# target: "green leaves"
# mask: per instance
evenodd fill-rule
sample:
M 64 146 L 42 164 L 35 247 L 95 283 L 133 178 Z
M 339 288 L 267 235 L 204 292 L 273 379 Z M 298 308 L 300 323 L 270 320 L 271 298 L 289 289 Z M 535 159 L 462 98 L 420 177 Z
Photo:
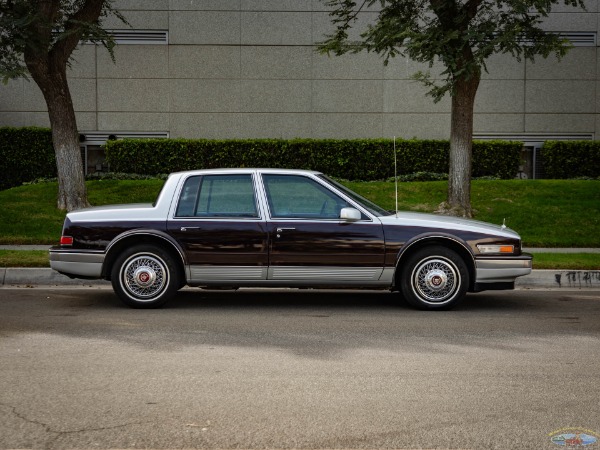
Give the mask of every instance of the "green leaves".
M 429 93 L 437 102 L 447 93 L 455 95 L 455 86 L 458 80 L 477 76 L 486 69 L 485 62 L 494 53 L 508 53 L 518 59 L 532 60 L 538 55 L 544 57 L 554 54 L 560 58 L 568 51 L 571 45 L 557 34 L 544 31 L 540 25 L 554 5 L 562 3 L 576 7 L 585 8 L 583 0 L 373 0 L 364 1 L 330 0 L 325 3 L 329 7 L 334 29 L 318 47 L 320 52 L 337 55 L 364 50 L 381 55 L 385 64 L 396 55 L 404 55 L 417 62 L 433 64 L 440 61 L 445 65 L 444 78 L 433 81 L 422 73 L 415 74 L 414 79 L 421 81 L 430 89 Z M 363 27 L 352 34 L 350 30 L 366 22 Z M 350 35 L 359 35 L 361 40 L 351 40 Z
M 46 59 L 48 55 L 61 56 L 61 64 L 68 64 L 72 51 L 80 40 L 101 44 L 106 47 L 114 61 L 113 48 L 115 44 L 113 38 L 102 27 L 103 19 L 111 15 L 115 16 L 128 26 L 127 20 L 112 6 L 113 0 L 50 0 L 42 2 L 27 0 L 0 0 L 0 74 L 5 85 L 10 78 L 27 77 L 28 72 L 24 62 L 24 54 L 39 61 Z
M 113 171 L 151 175 L 185 170 L 215 168 L 255 167 L 299 168 L 320 171 L 338 178 L 354 180 L 379 180 L 393 177 L 394 160 L 393 141 L 382 139 L 348 140 L 313 140 L 307 139 L 281 140 L 273 139 L 245 140 L 134 139 L 130 140 L 109 141 L 106 145 L 107 159 Z M 401 140 L 396 143 L 399 175 L 419 172 L 448 173 L 449 142 L 440 140 Z M 522 144 L 517 142 L 492 141 L 474 143 L 474 177 L 491 176 L 502 178 L 513 178 L 517 172 Z
M 544 170 L 548 178 L 565 179 L 580 177 L 585 177 L 596 179 L 600 178 L 600 143 L 597 141 L 546 141 L 541 152 Z
M 32 127 L 18 128 L 0 127 L 0 174 L 0 190 L 7 189 L 38 178 L 56 176 L 56 165 L 52 143 L 51 133 L 49 129 Z
M 296 168 L 316 170 L 342 179 L 361 180 L 380 180 L 392 177 L 394 164 L 393 141 L 384 139 L 344 140 L 313 140 L 307 139 L 285 140 L 271 139 L 247 140 L 132 139 L 107 141 L 105 148 L 107 158 L 113 173 L 104 177 L 120 179 L 119 172 L 152 176 L 184 170 L 227 167 L 265 167 Z M 38 179 L 56 177 L 56 166 L 50 130 L 32 127 L 18 128 L 2 127 L 0 131 L 0 171 L 3 175 L 0 184 L 0 190 Z M 442 140 L 396 140 L 398 175 L 409 175 L 421 172 L 448 173 L 449 142 Z M 513 178 L 517 172 L 522 144 L 518 142 L 494 141 L 475 141 L 473 152 L 473 177 L 490 176 L 507 179 Z M 596 145 L 596 159 L 588 166 L 600 173 L 600 146 Z M 585 146 L 583 151 L 567 150 L 568 154 L 588 152 L 593 143 L 583 142 Z M 576 175 L 587 175 L 583 172 Z M 561 159 L 557 164 L 562 165 Z

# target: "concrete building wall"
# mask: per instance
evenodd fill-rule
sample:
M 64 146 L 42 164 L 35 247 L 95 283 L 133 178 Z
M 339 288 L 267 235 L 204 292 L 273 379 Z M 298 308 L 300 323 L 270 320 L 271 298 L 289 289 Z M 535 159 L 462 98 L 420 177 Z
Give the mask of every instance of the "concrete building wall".
M 425 87 L 410 79 L 412 74 L 428 67 L 398 57 L 385 66 L 379 56 L 365 53 L 329 58 L 317 53 L 313 46 L 332 30 L 327 11 L 319 0 L 120 0 L 117 5 L 136 30 L 168 30 L 168 45 L 123 44 L 116 47 L 116 65 L 103 47 L 80 45 L 70 72 L 70 85 L 80 131 L 168 132 L 171 137 L 208 138 L 300 137 L 329 138 L 397 137 L 448 138 L 450 128 L 449 98 L 435 104 L 425 94 Z M 559 64 L 553 57 L 533 63 L 516 61 L 507 55 L 493 56 L 476 98 L 475 131 L 477 135 L 576 134 L 600 136 L 599 58 L 597 45 L 574 48 Z M 33 81 L 15 80 L 0 86 L 0 125 L 21 126 L 33 125 L 48 126 L 49 122 L 41 93 Z M 587 13 L 568 7 L 557 8 L 544 24 L 548 30 L 560 32 L 599 32 L 598 2 L 589 0 Z M 367 11 L 360 20 L 365 23 L 376 13 Z M 114 20 L 107 27 L 123 29 L 123 25 Z

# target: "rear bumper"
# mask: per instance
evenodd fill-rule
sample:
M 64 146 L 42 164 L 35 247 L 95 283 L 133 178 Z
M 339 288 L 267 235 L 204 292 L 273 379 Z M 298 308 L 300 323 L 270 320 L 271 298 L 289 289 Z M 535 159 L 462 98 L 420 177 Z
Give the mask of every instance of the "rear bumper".
M 485 289 L 485 284 L 493 285 L 512 284 L 515 280 L 518 277 L 530 274 L 532 270 L 532 255 L 528 254 L 524 254 L 517 257 L 496 258 L 492 257 L 483 257 L 475 259 L 476 271 L 476 276 L 475 283 L 479 290 Z
M 105 253 L 96 251 L 86 251 L 65 249 L 58 247 L 52 247 L 49 251 L 50 267 L 58 272 L 73 278 L 89 278 L 87 279 L 101 278 L 102 274 L 102 269 L 105 257 Z

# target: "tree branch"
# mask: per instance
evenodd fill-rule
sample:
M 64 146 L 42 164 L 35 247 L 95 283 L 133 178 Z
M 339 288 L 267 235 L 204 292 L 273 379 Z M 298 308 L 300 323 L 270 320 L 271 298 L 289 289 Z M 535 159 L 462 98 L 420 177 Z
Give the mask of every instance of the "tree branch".
M 477 16 L 478 9 L 481 4 L 482 0 L 468 0 L 466 4 L 463 6 L 463 10 L 465 11 L 468 18 L 469 22 Z
M 449 30 L 455 28 L 454 21 L 458 16 L 459 11 L 456 4 L 453 0 L 432 0 L 430 2 L 432 11 L 435 13 L 443 28 Z
M 82 7 L 65 20 L 65 28 L 63 33 L 64 37 L 56 42 L 51 50 L 51 55 L 59 58 L 61 65 L 64 65 L 69 59 L 73 51 L 76 47 L 81 39 L 84 30 L 82 23 L 92 24 L 98 21 L 107 0 L 86 0 Z

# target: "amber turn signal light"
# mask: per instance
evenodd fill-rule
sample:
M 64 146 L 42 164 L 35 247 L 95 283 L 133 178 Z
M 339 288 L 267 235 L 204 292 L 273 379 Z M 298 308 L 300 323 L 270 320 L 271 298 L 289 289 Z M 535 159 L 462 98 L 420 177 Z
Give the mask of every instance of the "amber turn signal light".
M 511 255 L 514 251 L 514 246 L 512 245 L 478 245 L 477 247 L 482 254 L 489 253 L 511 253 Z

